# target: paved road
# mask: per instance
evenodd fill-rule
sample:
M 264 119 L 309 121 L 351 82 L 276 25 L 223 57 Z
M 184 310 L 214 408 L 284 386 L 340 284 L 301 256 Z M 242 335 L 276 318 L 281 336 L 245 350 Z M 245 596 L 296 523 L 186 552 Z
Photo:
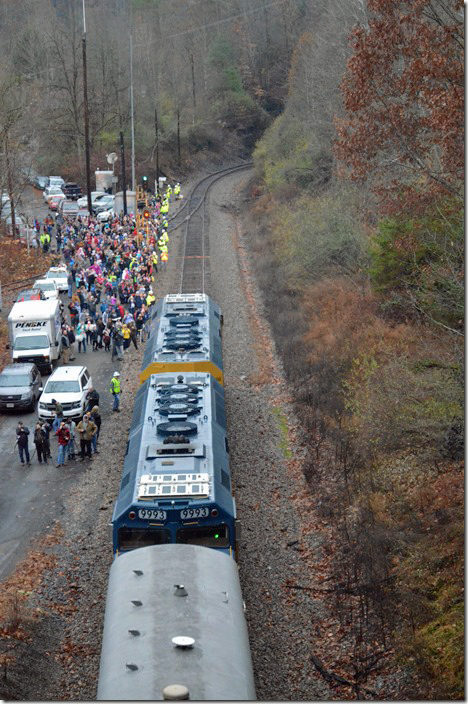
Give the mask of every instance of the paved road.
M 37 419 L 37 412 L 29 413 L 0 414 L 0 474 L 2 481 L 0 496 L 0 580 L 5 579 L 13 570 L 18 561 L 25 555 L 33 539 L 43 535 L 52 524 L 53 520 L 63 518 L 64 499 L 83 475 L 89 462 L 69 464 L 64 468 L 56 469 L 57 443 L 55 437 L 51 442 L 53 462 L 46 465 L 39 465 L 35 453 L 31 467 L 21 467 L 18 452 L 14 447 L 16 439 L 15 431 L 18 420 L 23 420 L 32 433 Z M 86 353 L 77 354 L 73 365 L 86 365 L 91 373 L 94 385 L 101 395 L 100 408 L 104 425 L 111 412 L 112 400 L 108 390 L 111 376 L 117 367 L 111 363 L 110 354 L 103 351 L 91 352 L 89 346 Z M 43 205 L 42 192 L 29 188 L 23 197 L 25 204 L 20 210 L 32 217 L 36 215 L 42 221 L 49 210 Z M 9 311 L 6 307 L 1 314 L 5 320 Z M 35 447 L 31 439 L 29 445 L 31 454 Z M 44 383 L 48 376 L 43 376 Z

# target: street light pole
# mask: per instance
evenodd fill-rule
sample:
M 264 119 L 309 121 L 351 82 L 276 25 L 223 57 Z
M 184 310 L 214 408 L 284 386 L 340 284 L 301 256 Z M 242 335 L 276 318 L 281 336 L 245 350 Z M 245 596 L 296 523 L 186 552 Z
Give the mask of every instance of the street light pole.
M 85 143 L 86 178 L 87 196 L 88 208 L 90 215 L 92 211 L 91 190 L 90 159 L 89 128 L 88 105 L 87 74 L 86 43 L 86 28 L 85 5 L 85 0 L 83 0 L 83 36 L 82 40 L 83 60 L 83 80 L 84 102 L 84 121 Z
M 132 191 L 135 192 L 135 144 L 134 121 L 134 108 L 133 85 L 133 51 L 132 28 L 131 24 L 130 35 L 130 92 L 131 114 L 131 151 L 132 173 Z

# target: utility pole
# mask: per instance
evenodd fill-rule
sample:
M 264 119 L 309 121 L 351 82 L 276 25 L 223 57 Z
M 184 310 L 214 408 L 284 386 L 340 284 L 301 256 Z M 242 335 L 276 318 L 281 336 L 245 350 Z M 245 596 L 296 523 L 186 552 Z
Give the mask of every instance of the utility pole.
M 135 192 L 135 145 L 134 122 L 134 108 L 133 85 L 133 52 L 132 29 L 132 21 L 131 19 L 130 30 L 130 93 L 131 115 L 131 134 L 132 156 L 131 160 L 132 162 L 132 191 Z
M 126 192 L 127 188 L 126 180 L 125 161 L 124 140 L 123 135 L 123 131 L 120 131 L 120 143 L 122 166 L 122 179 L 123 201 L 124 215 L 127 215 L 127 196 Z
M 193 113 L 192 124 L 195 125 L 196 107 L 196 90 L 195 81 L 194 62 L 194 58 L 192 52 L 190 55 L 191 63 L 192 85 L 193 110 Z
M 86 30 L 85 7 L 85 0 L 83 0 L 83 36 L 82 40 L 83 58 L 83 79 L 84 101 L 84 121 L 85 143 L 86 178 L 87 198 L 88 208 L 90 215 L 92 211 L 91 190 L 90 159 L 89 126 L 88 107 L 87 73 L 86 44 Z
M 156 193 L 160 192 L 159 191 L 159 180 L 158 182 L 159 176 L 159 140 L 158 119 L 157 108 L 155 108 L 155 136 L 156 140 L 155 144 L 156 164 L 155 170 L 156 172 Z
M 177 140 L 178 160 L 178 165 L 180 169 L 181 163 L 181 156 L 180 135 L 180 112 L 178 108 L 177 111 Z

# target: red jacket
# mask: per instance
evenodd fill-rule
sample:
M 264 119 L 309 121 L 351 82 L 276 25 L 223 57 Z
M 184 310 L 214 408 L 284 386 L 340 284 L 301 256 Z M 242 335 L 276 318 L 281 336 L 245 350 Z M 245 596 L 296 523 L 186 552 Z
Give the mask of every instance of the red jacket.
M 58 444 L 63 446 L 68 444 L 68 443 L 70 439 L 70 432 L 68 428 L 64 427 L 65 428 L 60 428 L 56 431 L 55 435 L 56 433 L 58 440 Z

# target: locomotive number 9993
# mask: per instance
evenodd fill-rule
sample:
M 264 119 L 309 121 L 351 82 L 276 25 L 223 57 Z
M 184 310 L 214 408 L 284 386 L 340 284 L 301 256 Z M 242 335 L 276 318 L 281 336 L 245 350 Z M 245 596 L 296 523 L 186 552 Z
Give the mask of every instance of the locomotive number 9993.
M 180 512 L 180 519 L 199 518 L 205 518 L 209 516 L 209 508 L 188 508 L 190 509 L 185 509 Z

